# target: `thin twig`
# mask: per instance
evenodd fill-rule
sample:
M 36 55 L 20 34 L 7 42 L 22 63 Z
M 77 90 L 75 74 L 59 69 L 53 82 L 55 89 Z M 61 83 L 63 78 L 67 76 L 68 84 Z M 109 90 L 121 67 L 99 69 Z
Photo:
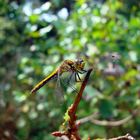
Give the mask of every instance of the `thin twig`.
M 110 140 L 135 140 L 135 138 L 134 138 L 129 134 L 125 134 L 127 135 L 117 137 L 115 138 L 107 139 Z
M 110 121 L 104 120 L 100 120 L 93 118 L 97 116 L 97 113 L 95 113 L 84 118 L 77 120 L 78 125 L 79 123 L 82 124 L 90 121 L 91 122 L 97 125 L 104 126 L 113 126 L 113 127 L 122 125 L 126 123 L 130 120 L 136 115 L 139 113 L 139 108 L 135 109 L 132 113 L 132 114 L 125 118 L 117 121 Z
M 119 126 L 127 122 L 132 119 L 132 117 L 134 116 L 130 115 L 127 117 L 121 120 L 115 121 L 100 120 L 95 119 L 94 120 L 93 115 L 86 117 L 77 121 L 77 123 L 81 122 L 79 123 L 82 124 L 86 122 L 90 122 L 89 121 L 97 125 L 104 126 Z

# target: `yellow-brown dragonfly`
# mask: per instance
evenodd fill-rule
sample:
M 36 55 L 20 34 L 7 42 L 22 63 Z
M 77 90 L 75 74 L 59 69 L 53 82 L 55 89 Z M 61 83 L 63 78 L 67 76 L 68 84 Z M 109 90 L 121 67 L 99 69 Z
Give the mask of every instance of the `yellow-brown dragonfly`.
M 70 60 L 64 60 L 62 64 L 55 70 L 49 75 L 35 86 L 31 91 L 31 93 L 34 93 L 47 83 L 51 80 L 55 78 L 58 78 L 59 79 L 61 75 L 65 72 L 71 72 L 71 74 L 68 80 L 70 81 L 70 80 L 73 74 L 75 76 L 75 80 L 76 82 L 81 81 L 81 79 L 79 75 L 80 74 L 82 74 L 86 72 L 86 70 L 84 70 L 84 66 L 85 64 L 83 60 L 84 59 L 78 59 L 74 61 Z

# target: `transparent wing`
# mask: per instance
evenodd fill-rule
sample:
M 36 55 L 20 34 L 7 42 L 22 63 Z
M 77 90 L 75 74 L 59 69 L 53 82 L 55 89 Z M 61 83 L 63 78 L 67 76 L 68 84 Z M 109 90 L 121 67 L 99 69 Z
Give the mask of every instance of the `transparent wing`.
M 62 102 L 63 100 L 64 102 L 64 95 L 66 92 L 69 93 L 77 93 L 80 86 L 83 78 L 82 76 L 84 76 L 82 72 L 82 74 L 74 72 L 67 72 L 63 73 L 60 77 L 59 73 L 57 77 L 58 77 L 56 82 L 55 95 L 56 101 Z
M 60 76 L 58 73 L 58 77 L 56 83 L 55 89 L 55 93 L 54 97 L 55 95 L 55 99 L 57 102 L 61 102 L 60 103 L 64 101 L 64 96 L 61 82 Z
M 74 72 L 67 72 L 69 73 L 65 74 L 65 76 L 61 77 L 61 83 L 65 89 L 66 92 L 66 89 L 68 93 L 77 93 L 80 85 L 81 85 L 81 84 L 83 77 L 82 78 L 83 74 L 81 74 Z

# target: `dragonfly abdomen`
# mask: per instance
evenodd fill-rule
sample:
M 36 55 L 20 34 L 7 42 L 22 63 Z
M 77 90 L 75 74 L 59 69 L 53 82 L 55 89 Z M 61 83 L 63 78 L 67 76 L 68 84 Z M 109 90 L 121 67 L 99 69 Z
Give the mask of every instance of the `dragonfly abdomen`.
M 52 80 L 58 77 L 58 73 L 53 73 L 55 74 L 48 76 L 50 77 L 47 77 L 36 85 L 31 91 L 31 93 L 34 93 L 42 87 L 48 82 L 51 80 Z

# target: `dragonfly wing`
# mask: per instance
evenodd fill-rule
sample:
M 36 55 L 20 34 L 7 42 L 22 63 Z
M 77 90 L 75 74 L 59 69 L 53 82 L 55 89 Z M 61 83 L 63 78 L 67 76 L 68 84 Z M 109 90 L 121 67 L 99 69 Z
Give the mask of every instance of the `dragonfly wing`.
M 60 86 L 56 86 L 55 91 L 55 95 L 56 93 L 55 97 L 56 101 L 58 101 L 60 103 L 64 101 L 64 97 L 62 88 Z M 57 84 L 56 83 L 56 85 L 57 85 Z
M 67 74 L 65 73 L 66 74 L 62 76 L 61 74 L 61 78 L 59 75 L 58 77 L 55 90 L 56 96 L 54 96 L 58 99 L 56 100 L 60 102 L 64 101 L 64 91 L 65 91 L 70 87 L 71 90 L 72 88 L 72 91 L 76 91 L 76 94 L 78 92 L 76 88 L 72 85 L 74 85 L 74 82 L 72 84 L 72 80 L 73 81 L 75 81 L 74 76 L 75 73 L 69 72 Z
M 67 82 L 65 83 L 69 84 L 72 79 L 74 75 L 74 73 L 72 72 L 67 80 Z
M 58 73 L 56 85 L 55 90 L 56 95 L 55 98 L 56 96 L 56 101 L 62 102 L 64 99 L 63 91 L 61 85 L 61 83 L 60 74 Z
M 58 76 L 56 77 L 58 77 L 55 90 L 56 96 L 54 97 L 57 97 L 57 100 L 62 101 L 64 100 L 64 96 L 63 92 L 67 90 L 68 88 L 70 89 L 70 93 L 72 92 L 76 92 L 76 93 L 78 92 L 77 87 L 79 85 L 75 84 L 78 82 L 82 82 L 80 75 L 82 73 L 70 71 L 69 72 L 65 72 L 65 73 L 66 74 L 60 75 L 58 71 Z M 61 90 L 64 89 L 66 90 Z
M 73 90 L 71 91 L 75 91 L 78 92 L 75 86 L 76 86 L 75 83 L 75 72 L 68 72 L 67 74 L 69 75 L 64 75 L 66 76 L 62 78 L 61 76 L 61 85 L 63 85 L 63 87 L 68 89 L 69 88 Z

